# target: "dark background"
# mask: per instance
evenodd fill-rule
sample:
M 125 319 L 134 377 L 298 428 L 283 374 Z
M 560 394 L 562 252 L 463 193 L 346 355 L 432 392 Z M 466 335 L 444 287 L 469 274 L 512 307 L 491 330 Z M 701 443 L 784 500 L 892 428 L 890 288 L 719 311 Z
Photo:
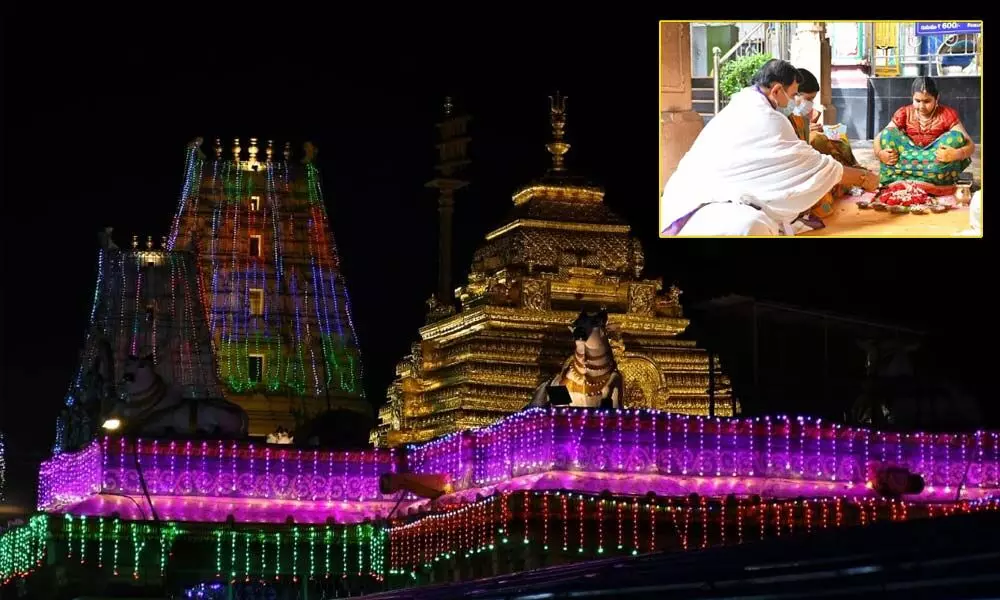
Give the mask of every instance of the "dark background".
M 329 210 L 351 296 L 363 357 L 368 398 L 379 405 L 393 376 L 395 362 L 408 353 L 436 280 L 436 201 L 423 184 L 433 176 L 435 124 L 446 93 L 473 116 L 471 186 L 457 198 L 453 277 L 461 284 L 476 245 L 510 208 L 510 193 L 548 167 L 548 96 L 558 89 L 568 96 L 569 166 L 606 187 L 608 203 L 631 222 L 647 251 L 647 273 L 681 285 L 686 306 L 731 292 L 924 328 L 939 336 L 937 360 L 972 387 L 984 383 L 993 319 L 984 282 L 989 263 L 986 240 L 657 240 L 654 137 L 656 16 L 595 14 L 587 22 L 523 17 L 373 21 L 276 6 L 260 9 L 247 7 L 217 21 L 189 6 L 167 14 L 69 12 L 49 6 L 50 14 L 10 14 L 5 18 L 3 90 L 3 308 L 0 425 L 8 434 L 11 500 L 31 503 L 37 465 L 52 444 L 55 421 L 82 342 L 95 271 L 98 228 L 113 224 L 117 243 L 127 245 L 132 234 L 165 235 L 180 192 L 185 144 L 196 136 L 221 137 L 228 148 L 233 137 L 292 141 L 298 157 L 306 139 L 317 143 Z M 824 412 L 819 392 L 803 384 L 798 413 Z

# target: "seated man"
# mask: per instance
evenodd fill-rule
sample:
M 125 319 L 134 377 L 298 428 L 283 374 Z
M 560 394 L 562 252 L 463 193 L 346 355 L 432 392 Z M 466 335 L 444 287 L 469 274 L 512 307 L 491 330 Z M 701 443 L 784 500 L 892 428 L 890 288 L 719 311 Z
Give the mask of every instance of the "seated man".
M 880 162 L 880 183 L 886 185 L 900 181 L 911 181 L 930 195 L 952 195 L 960 173 L 970 165 L 975 146 L 954 109 L 939 103 L 939 92 L 933 79 L 926 77 L 917 77 L 912 87 L 913 103 L 897 110 L 891 121 L 875 140 L 874 151 Z
M 798 138 L 788 117 L 794 108 L 793 100 L 802 79 L 797 69 L 788 62 L 776 59 L 767 62 L 754 77 L 751 86 L 735 94 L 728 105 L 705 127 L 666 184 L 661 201 L 661 228 L 666 235 L 719 236 L 755 236 L 794 235 L 794 223 L 812 208 L 838 184 L 874 190 L 877 186 L 876 176 L 866 170 L 843 166 L 832 157 L 821 154 Z

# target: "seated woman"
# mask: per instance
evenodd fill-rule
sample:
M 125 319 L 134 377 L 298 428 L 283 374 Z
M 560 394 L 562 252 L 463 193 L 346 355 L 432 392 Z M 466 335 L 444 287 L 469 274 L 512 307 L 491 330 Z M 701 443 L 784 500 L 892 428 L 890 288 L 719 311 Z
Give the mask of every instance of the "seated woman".
M 886 185 L 899 181 L 910 181 L 932 195 L 953 195 L 960 173 L 970 165 L 975 146 L 954 109 L 939 103 L 939 92 L 933 78 L 919 77 L 913 82 L 913 103 L 896 111 L 891 121 L 874 141 L 874 151 L 880 162 L 880 184 Z
M 859 186 L 874 192 L 878 185 L 876 175 L 860 168 L 846 167 L 831 157 L 819 153 L 797 137 L 789 121 L 801 76 L 792 64 L 775 59 L 766 63 L 754 77 L 751 86 L 735 94 L 727 105 L 703 129 L 668 180 L 661 198 L 661 231 L 668 236 L 751 236 L 794 235 L 799 232 L 803 214 L 813 209 L 835 185 Z
M 833 157 L 844 166 L 857 167 L 858 163 L 854 156 L 849 142 L 843 139 L 832 140 L 824 133 L 823 126 L 820 122 L 822 113 L 813 109 L 815 99 L 819 91 L 818 79 L 809 71 L 800 67 L 799 72 L 802 78 L 795 101 L 796 106 L 791 117 L 798 136 L 819 152 Z
M 798 88 L 798 92 L 793 99 L 792 113 L 789 117 L 798 138 L 809 143 L 818 152 L 832 157 L 843 166 L 855 168 L 859 166 L 847 140 L 830 140 L 824 132 L 823 126 L 820 122 L 821 113 L 813 109 L 813 103 L 819 91 L 818 81 L 808 69 L 798 68 L 802 80 Z M 811 215 L 821 218 L 826 218 L 834 212 L 833 200 L 846 194 L 846 186 L 837 184 L 811 211 Z

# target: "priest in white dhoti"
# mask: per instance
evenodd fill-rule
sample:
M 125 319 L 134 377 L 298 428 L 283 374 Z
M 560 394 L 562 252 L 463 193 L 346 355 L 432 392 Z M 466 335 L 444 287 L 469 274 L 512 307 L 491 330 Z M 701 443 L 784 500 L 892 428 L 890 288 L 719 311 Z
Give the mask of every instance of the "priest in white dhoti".
M 707 124 L 666 184 L 661 201 L 661 231 L 667 236 L 765 236 L 790 235 L 815 228 L 806 224 L 803 218 L 837 183 L 875 190 L 878 176 L 865 170 L 845 167 L 830 156 L 819 153 L 797 135 L 788 117 L 796 105 L 797 87 L 802 78 L 796 68 L 786 61 L 774 59 L 766 63 L 755 76 L 751 86 L 735 94 L 727 105 Z

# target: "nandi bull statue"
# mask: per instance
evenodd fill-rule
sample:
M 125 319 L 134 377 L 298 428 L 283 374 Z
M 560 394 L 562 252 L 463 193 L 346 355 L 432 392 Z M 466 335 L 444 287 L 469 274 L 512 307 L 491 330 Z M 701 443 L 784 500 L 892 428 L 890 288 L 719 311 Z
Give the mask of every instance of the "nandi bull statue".
M 596 313 L 582 312 L 570 327 L 575 343 L 575 353 L 566 362 L 557 375 L 537 388 L 529 407 L 545 407 L 552 404 L 552 388 L 565 388 L 570 398 L 570 406 L 590 408 L 621 408 L 624 393 L 622 376 L 617 367 L 608 337 L 608 332 L 614 330 L 608 326 L 608 312 L 603 309 Z
M 130 433 L 148 436 L 210 436 L 224 438 L 246 437 L 248 428 L 248 416 L 241 407 L 224 399 L 202 398 L 185 398 L 182 389 L 178 386 L 167 383 L 157 371 L 152 356 L 142 357 L 128 356 L 124 362 L 122 382 L 123 400 L 116 405 L 112 417 L 121 421 Z

